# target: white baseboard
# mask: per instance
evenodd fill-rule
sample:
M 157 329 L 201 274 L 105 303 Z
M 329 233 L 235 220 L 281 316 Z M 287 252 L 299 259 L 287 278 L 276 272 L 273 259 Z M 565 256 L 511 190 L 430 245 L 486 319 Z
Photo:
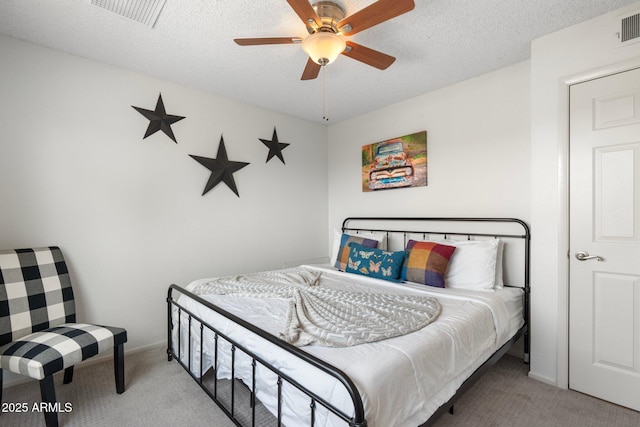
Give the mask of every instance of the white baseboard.
M 528 375 L 529 377 L 530 378 L 555 387 L 559 387 L 558 386 L 556 381 L 552 379 L 535 373 L 530 371 Z

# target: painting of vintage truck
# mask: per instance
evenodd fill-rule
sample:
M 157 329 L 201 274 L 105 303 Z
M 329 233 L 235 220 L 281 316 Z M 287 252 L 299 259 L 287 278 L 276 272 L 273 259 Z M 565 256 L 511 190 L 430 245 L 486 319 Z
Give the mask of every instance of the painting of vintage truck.
M 365 192 L 383 189 L 406 187 L 427 186 L 427 148 L 426 131 L 420 132 L 367 145 L 362 147 L 362 187 Z

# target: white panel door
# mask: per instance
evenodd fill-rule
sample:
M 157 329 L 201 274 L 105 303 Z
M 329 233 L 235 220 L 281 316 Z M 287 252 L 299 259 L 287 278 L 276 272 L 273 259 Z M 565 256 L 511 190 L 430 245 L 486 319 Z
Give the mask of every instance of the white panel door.
M 640 411 L 640 69 L 637 69 L 571 86 L 570 91 L 570 269 L 569 388 Z

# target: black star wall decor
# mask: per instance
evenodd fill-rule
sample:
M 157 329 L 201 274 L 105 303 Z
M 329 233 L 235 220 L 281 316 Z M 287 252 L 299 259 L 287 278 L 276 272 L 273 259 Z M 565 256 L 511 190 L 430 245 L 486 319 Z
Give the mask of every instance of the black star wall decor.
M 186 117 L 167 114 L 164 105 L 161 94 L 160 94 L 156 105 L 155 110 L 149 110 L 138 107 L 132 106 L 135 109 L 150 121 L 149 125 L 143 138 L 144 139 L 153 134 L 161 130 L 163 132 L 177 144 L 177 141 L 170 126 Z
M 275 155 L 281 160 L 284 165 L 285 163 L 282 152 L 283 148 L 284 149 L 291 144 L 287 143 L 283 143 L 279 142 L 275 126 L 274 128 L 273 135 L 271 140 L 268 140 L 259 138 L 263 143 L 265 145 L 269 148 L 268 156 L 266 162 L 270 161 Z
M 190 155 L 190 156 L 211 171 L 211 174 L 204 190 L 203 196 L 209 191 L 221 182 L 224 182 L 239 198 L 239 195 L 233 175 L 233 174 L 251 163 L 244 162 L 229 161 L 228 158 L 223 138 L 221 135 L 216 159 Z

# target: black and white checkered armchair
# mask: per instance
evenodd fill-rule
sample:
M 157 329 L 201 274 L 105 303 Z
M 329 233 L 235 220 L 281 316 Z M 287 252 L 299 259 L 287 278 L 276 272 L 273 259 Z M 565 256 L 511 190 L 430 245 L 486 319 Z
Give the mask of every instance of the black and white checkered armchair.
M 126 329 L 101 326 L 76 322 L 74 298 L 69 275 L 61 250 L 57 247 L 40 248 L 12 250 L 0 250 L 0 403 L 2 399 L 2 372 L 6 370 L 39 380 L 46 425 L 50 427 L 58 425 L 53 374 L 64 370 L 63 384 L 71 383 L 75 364 L 109 349 L 114 348 L 114 365 L 117 394 L 124 393 L 124 344 L 127 340 Z

